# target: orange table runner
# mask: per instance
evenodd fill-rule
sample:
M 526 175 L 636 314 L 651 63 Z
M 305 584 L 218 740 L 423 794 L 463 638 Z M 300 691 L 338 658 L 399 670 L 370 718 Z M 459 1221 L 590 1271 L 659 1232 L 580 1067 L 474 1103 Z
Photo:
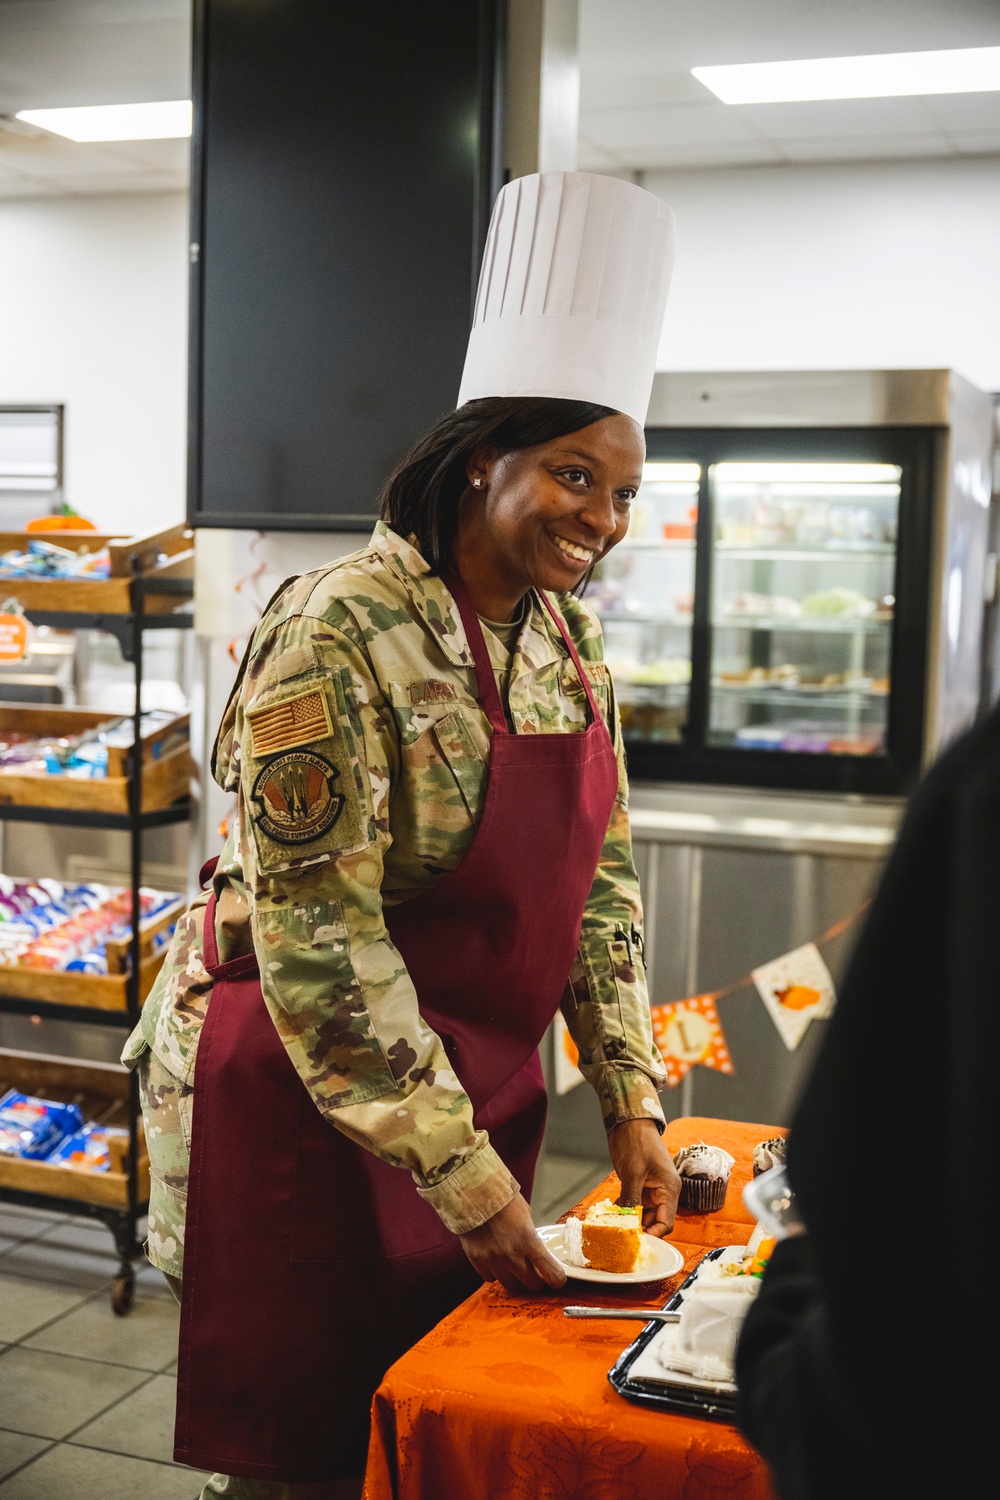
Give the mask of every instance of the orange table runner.
M 566 1303 L 660 1307 L 709 1247 L 747 1242 L 754 1222 L 742 1204 L 742 1188 L 752 1174 L 752 1150 L 757 1141 L 786 1132 L 770 1126 L 687 1116 L 669 1124 L 665 1140 L 672 1152 L 697 1140 L 725 1148 L 736 1160 L 724 1208 L 711 1215 L 680 1213 L 670 1239 L 685 1257 L 684 1271 L 665 1281 L 613 1289 L 599 1284 L 570 1282 L 563 1293 L 516 1296 L 494 1284 L 482 1287 L 391 1367 L 375 1396 L 364 1500 L 647 1500 L 665 1495 L 684 1500 L 772 1500 L 766 1466 L 731 1425 L 648 1409 L 626 1402 L 607 1383 L 608 1369 L 640 1330 L 640 1323 L 568 1321 L 561 1311 Z M 618 1180 L 612 1175 L 577 1207 L 619 1193 Z

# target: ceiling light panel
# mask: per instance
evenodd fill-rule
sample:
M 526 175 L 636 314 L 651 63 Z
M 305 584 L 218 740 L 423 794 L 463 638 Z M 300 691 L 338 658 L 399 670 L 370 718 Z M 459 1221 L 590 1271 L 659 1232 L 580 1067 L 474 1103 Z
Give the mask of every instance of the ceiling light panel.
M 694 67 L 691 74 L 727 104 L 735 105 L 1000 91 L 1000 46 L 765 63 Z
M 77 142 L 122 141 L 190 137 L 192 125 L 192 106 L 189 100 L 144 103 L 26 110 L 17 113 L 17 119 Z

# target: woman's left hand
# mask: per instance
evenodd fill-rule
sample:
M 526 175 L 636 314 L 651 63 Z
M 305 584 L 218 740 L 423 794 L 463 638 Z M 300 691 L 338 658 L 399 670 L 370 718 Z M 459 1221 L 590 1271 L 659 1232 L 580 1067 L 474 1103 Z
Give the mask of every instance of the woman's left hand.
M 611 1160 L 622 1186 L 618 1204 L 631 1206 L 642 1204 L 644 1231 L 656 1237 L 663 1237 L 673 1228 L 676 1208 L 681 1186 L 679 1174 L 656 1125 L 652 1120 L 630 1120 L 617 1125 L 608 1137 Z

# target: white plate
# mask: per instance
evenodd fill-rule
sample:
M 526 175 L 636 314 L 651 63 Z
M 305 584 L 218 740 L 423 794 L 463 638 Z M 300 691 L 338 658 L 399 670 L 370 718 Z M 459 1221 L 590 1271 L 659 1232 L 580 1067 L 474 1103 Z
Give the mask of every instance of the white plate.
M 618 1273 L 574 1265 L 564 1258 L 564 1225 L 557 1224 L 538 1227 L 537 1231 L 545 1246 L 564 1268 L 570 1278 L 575 1280 L 621 1284 L 644 1283 L 672 1276 L 682 1269 L 685 1261 L 678 1249 L 667 1241 L 644 1233 L 638 1266 L 631 1272 Z

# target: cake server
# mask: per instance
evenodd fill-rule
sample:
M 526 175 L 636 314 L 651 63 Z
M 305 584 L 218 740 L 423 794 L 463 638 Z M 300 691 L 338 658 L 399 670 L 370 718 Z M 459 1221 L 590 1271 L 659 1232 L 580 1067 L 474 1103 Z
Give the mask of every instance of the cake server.
M 680 1312 L 642 1308 L 622 1308 L 576 1305 L 564 1306 L 563 1312 L 566 1316 L 574 1318 L 625 1319 L 639 1320 L 647 1322 L 677 1323 L 680 1319 Z

